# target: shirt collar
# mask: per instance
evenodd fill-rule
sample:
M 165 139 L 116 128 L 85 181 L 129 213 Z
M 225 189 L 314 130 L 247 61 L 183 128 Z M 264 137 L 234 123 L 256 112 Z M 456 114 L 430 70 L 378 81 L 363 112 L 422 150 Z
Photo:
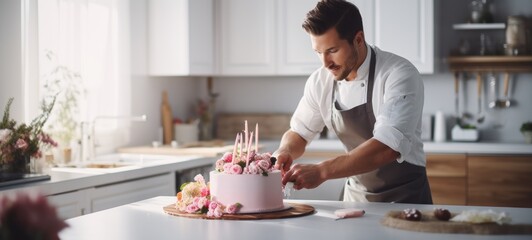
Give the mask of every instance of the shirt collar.
M 358 69 L 357 71 L 357 75 L 354 81 L 363 80 L 367 80 L 368 76 L 370 62 L 371 54 L 371 49 L 369 45 L 367 43 L 366 45 L 367 51 L 366 56 L 364 61 Z

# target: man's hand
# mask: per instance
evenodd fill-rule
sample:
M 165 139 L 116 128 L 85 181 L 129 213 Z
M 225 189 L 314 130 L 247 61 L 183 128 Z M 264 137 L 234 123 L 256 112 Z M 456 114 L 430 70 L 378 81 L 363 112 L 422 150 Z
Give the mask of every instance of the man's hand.
M 320 168 L 320 165 L 314 164 L 295 164 L 290 170 L 285 173 L 282 179 L 282 184 L 284 185 L 288 182 L 294 182 L 294 189 L 299 190 L 305 188 L 309 189 L 316 188 L 326 180 L 322 173 L 323 168 Z
M 285 152 L 279 152 L 276 158 L 277 158 L 277 160 L 275 166 L 276 169 L 280 169 L 283 176 L 284 176 L 285 173 L 290 170 L 290 168 L 293 162 L 293 158 L 292 157 L 289 153 Z

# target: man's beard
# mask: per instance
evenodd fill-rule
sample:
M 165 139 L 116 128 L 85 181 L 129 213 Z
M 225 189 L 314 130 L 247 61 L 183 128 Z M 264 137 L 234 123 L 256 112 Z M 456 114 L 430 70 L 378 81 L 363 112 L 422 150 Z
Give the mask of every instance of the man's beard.
M 342 72 L 338 75 L 339 76 L 334 79 L 340 81 L 346 79 L 352 71 L 353 71 L 357 64 L 358 54 L 358 52 L 354 46 L 351 49 L 351 55 L 345 62 L 345 64 Z M 333 67 L 335 67 L 334 64 Z

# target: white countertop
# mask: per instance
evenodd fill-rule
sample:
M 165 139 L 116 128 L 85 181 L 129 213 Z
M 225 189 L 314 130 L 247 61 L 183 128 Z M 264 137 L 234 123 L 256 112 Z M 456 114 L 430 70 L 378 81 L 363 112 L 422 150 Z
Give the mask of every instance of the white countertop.
M 420 210 L 431 211 L 436 207 L 443 207 L 448 209 L 452 212 L 460 212 L 465 209 L 492 209 L 498 212 L 505 211 L 512 219 L 512 223 L 521 223 L 532 224 L 532 208 L 515 208 L 427 205 L 378 203 L 359 203 L 332 201 L 289 200 L 287 201 L 312 205 L 317 211 L 311 215 L 300 217 L 280 219 L 254 220 L 214 220 L 194 219 L 169 215 L 163 212 L 163 207 L 176 202 L 175 197 L 158 197 L 146 200 L 66 220 L 70 227 L 60 232 L 60 238 L 65 240 L 74 239 L 78 240 L 89 239 L 111 239 L 115 240 L 156 239 L 160 240 L 171 239 L 230 239 L 234 240 L 247 239 L 261 240 L 286 239 L 300 239 L 313 240 L 332 239 L 336 240 L 349 239 L 391 239 L 396 240 L 409 239 L 429 239 L 433 240 L 462 239 L 530 239 L 530 235 L 509 235 L 505 236 L 497 235 L 443 234 L 415 232 L 395 229 L 381 225 L 380 221 L 387 212 L 393 210 L 402 210 L 408 208 L 416 208 Z M 364 209 L 367 213 L 362 217 L 335 221 L 333 215 L 335 209 L 354 207 Z
M 424 142 L 424 149 L 426 153 L 456 153 L 479 154 L 532 154 L 532 144 L 520 143 L 494 143 L 472 142 L 443 142 L 439 143 L 435 142 Z M 311 142 L 306 149 L 308 151 L 336 151 L 343 152 L 344 150 L 343 146 L 339 140 L 325 140 L 319 139 Z
M 149 160 L 144 161 L 140 164 L 116 168 L 106 169 L 64 169 L 57 171 L 52 170 L 47 173 L 52 177 L 47 181 L 41 181 L 0 188 L 0 194 L 10 194 L 18 191 L 33 192 L 38 192 L 46 195 L 50 195 L 114 183 L 152 176 L 170 172 L 182 170 L 211 164 L 215 161 L 211 158 L 189 155 L 191 156 L 161 156 L 160 160 L 153 157 Z

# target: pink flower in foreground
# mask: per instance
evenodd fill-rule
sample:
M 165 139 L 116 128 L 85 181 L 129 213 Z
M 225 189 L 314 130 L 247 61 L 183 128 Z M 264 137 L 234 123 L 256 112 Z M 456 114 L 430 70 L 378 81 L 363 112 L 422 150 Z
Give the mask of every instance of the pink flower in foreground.
M 205 197 L 200 197 L 196 204 L 198 205 L 196 206 L 200 209 L 204 207 L 208 207 L 209 205 L 209 200 Z
M 214 211 L 219 205 L 220 204 L 216 201 L 212 200 L 210 203 L 208 209 L 209 207 L 209 211 L 212 211 L 210 210 Z
M 28 146 L 27 142 L 24 139 L 20 138 L 16 141 L 16 143 L 15 147 L 18 149 L 20 149 L 25 150 Z
M 191 204 L 186 207 L 186 212 L 189 213 L 194 213 L 198 211 L 199 209 L 196 204 Z
M 195 181 L 201 184 L 205 184 L 205 180 L 203 176 L 201 174 L 197 174 L 194 178 L 194 182 Z
M 226 210 L 226 213 L 230 214 L 234 214 L 240 209 L 241 205 L 242 204 L 237 203 L 235 204 L 234 204 L 227 206 L 225 212 Z
M 27 195 L 19 194 L 13 199 L 8 199 L 8 197 L 0 198 L 0 236 L 5 237 L 7 234 L 7 239 L 38 239 L 55 240 L 59 239 L 58 234 L 60 231 L 68 226 L 65 222 L 58 217 L 56 211 L 55 207 L 49 204 L 46 197 L 40 195 L 34 198 L 32 198 Z
M 9 129 L 0 129 L 0 143 L 1 143 L 7 140 L 10 135 L 12 131 Z
M 230 170 L 230 174 L 241 174 L 242 172 L 242 167 L 240 165 L 236 164 L 235 164 L 231 166 Z
M 201 195 L 202 197 L 206 197 L 206 196 L 210 195 L 210 191 L 208 187 L 205 187 L 201 189 Z

